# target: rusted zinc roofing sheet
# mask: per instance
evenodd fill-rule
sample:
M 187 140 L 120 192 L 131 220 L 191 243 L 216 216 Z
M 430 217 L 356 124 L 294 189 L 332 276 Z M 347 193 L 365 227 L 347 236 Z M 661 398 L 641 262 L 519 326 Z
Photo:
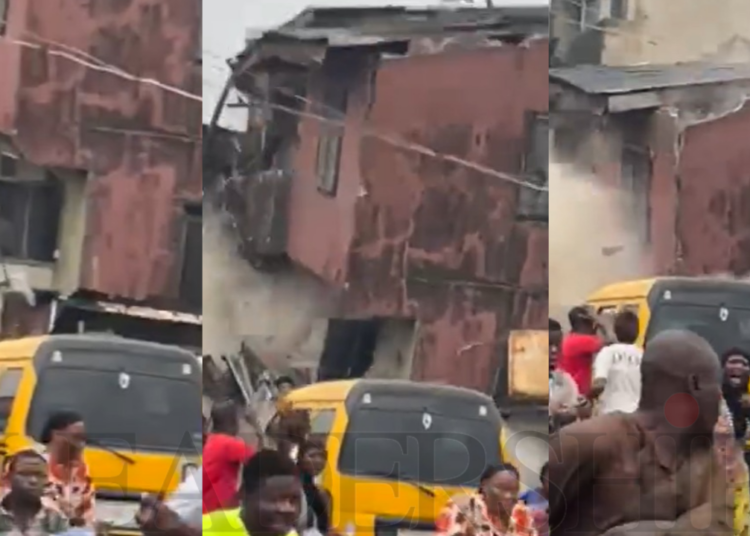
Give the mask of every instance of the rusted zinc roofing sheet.
M 612 95 L 679 87 L 733 82 L 750 80 L 750 64 L 685 63 L 672 65 L 609 66 L 587 65 L 550 69 L 550 81 L 567 84 L 589 94 Z
M 387 7 L 383 8 L 309 8 L 288 23 L 274 30 L 264 33 L 258 40 L 266 42 L 293 40 L 336 46 L 363 46 L 409 39 L 420 36 L 470 33 L 483 33 L 500 37 L 513 35 L 524 36 L 548 33 L 549 11 L 547 7 L 510 7 L 479 9 L 417 9 L 405 7 Z

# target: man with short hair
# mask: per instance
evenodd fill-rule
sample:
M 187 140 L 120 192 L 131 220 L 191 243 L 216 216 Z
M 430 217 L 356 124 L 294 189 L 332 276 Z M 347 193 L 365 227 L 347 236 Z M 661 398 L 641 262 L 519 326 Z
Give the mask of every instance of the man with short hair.
M 254 455 L 255 450 L 238 437 L 240 413 L 237 404 L 231 401 L 227 401 L 215 404 L 211 411 L 212 431 L 207 438 L 203 454 L 203 504 L 202 509 L 204 514 L 218 510 L 236 507 L 238 486 L 238 477 L 241 466 Z
M 591 388 L 592 370 L 593 362 L 596 355 L 602 347 L 602 340 L 597 334 L 597 323 L 587 308 L 582 305 L 571 309 L 568 316 L 572 331 L 563 339 L 559 367 L 570 375 L 576 383 L 579 392 L 583 397 L 588 397 Z
M 280 452 L 272 450 L 261 450 L 243 466 L 239 508 L 226 511 L 219 511 L 203 516 L 202 525 L 202 536 L 297 536 L 295 527 L 300 517 L 303 492 L 296 464 L 289 458 Z
M 550 438 L 550 520 L 555 536 L 675 536 L 698 533 L 705 536 L 731 536 L 733 529 L 733 496 L 727 484 L 726 470 L 718 461 L 713 448 L 713 432 L 718 419 L 721 394 L 719 359 L 709 344 L 697 335 L 683 331 L 665 331 L 655 336 L 644 352 L 641 364 L 642 394 L 637 411 L 629 414 L 608 414 L 571 424 Z
M 639 334 L 639 318 L 633 311 L 623 310 L 616 314 L 614 322 L 614 331 L 617 342 L 603 348 L 595 358 L 593 376 L 593 383 L 590 396 L 598 400 L 600 413 L 604 414 L 616 412 L 631 413 L 637 409 L 641 394 L 641 372 L 642 350 L 635 345 Z
M 9 485 L 0 496 L 0 535 L 44 536 L 63 533 L 69 529 L 69 521 L 57 507 L 44 493 L 48 477 L 48 464 L 44 456 L 33 449 L 26 449 L 9 458 L 5 476 Z

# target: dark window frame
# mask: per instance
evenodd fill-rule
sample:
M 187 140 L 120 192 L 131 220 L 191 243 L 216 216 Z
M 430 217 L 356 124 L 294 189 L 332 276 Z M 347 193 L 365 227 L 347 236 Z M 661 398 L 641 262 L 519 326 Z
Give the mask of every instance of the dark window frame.
M 26 261 L 45 263 L 55 262 L 59 245 L 59 233 L 64 206 L 64 187 L 62 181 L 48 172 L 43 180 L 20 180 L 16 177 L 0 176 L 0 252 L 5 257 Z M 11 207 L 11 214 L 3 214 L 3 199 L 7 204 L 5 208 Z
M 621 166 L 620 181 L 625 191 L 629 192 L 632 205 L 630 209 L 636 221 L 632 222 L 640 242 L 646 246 L 652 242 L 651 231 L 650 191 L 653 174 L 653 160 L 649 147 L 624 143 L 621 152 Z
M 629 4 L 628 0 L 610 0 L 610 18 L 617 20 L 627 20 L 628 16 L 629 8 Z
M 12 0 L 0 0 L 0 36 L 4 36 L 6 34 L 8 25 L 8 19 L 10 11 L 10 5 Z
M 549 156 L 550 118 L 548 112 L 528 112 L 526 120 L 526 141 L 522 167 L 524 181 L 543 187 L 549 187 Z M 540 191 L 519 184 L 518 215 L 520 219 L 547 222 L 549 221 L 549 191 Z M 542 127 L 542 132 L 538 131 Z
M 335 77 L 335 63 L 324 64 L 319 77 L 320 103 L 318 114 L 324 119 L 320 119 L 316 152 L 316 170 L 317 188 L 320 193 L 329 197 L 336 197 L 338 187 L 346 117 L 349 107 L 349 89 L 343 77 Z

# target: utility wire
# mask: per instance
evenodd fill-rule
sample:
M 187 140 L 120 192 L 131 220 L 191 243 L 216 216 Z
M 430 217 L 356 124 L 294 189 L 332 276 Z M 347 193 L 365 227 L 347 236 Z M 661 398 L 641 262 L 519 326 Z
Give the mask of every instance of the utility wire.
M 49 56 L 60 57 L 83 66 L 89 69 L 110 74 L 131 81 L 153 86 L 197 102 L 202 102 L 202 97 L 178 87 L 150 78 L 139 77 L 90 54 L 78 48 L 60 44 L 53 41 L 45 40 L 49 46 L 4 35 L 0 37 L 0 43 L 41 51 Z M 51 47 L 58 47 L 57 49 Z

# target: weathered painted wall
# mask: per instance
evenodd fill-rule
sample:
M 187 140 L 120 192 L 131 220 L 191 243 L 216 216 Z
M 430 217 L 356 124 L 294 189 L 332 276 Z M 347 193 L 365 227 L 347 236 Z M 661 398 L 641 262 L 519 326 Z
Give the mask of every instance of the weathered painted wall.
M 644 249 L 643 275 L 682 275 L 727 274 L 745 276 L 750 273 L 750 160 L 745 139 L 750 127 L 750 106 L 746 105 L 742 109 L 726 110 L 716 117 L 697 121 L 688 117 L 691 110 L 684 108 L 679 110 L 661 109 L 651 116 L 648 129 L 640 143 L 651 152 L 652 174 L 650 188 L 644 191 L 648 198 L 648 213 L 651 239 Z M 622 133 L 608 120 L 581 134 L 583 141 L 575 159 L 577 164 L 606 184 L 619 188 L 621 176 Z
M 727 273 L 747 276 L 750 272 L 750 153 L 747 142 L 747 134 L 750 130 L 750 105 L 746 105 L 743 109 L 720 118 L 691 126 L 685 130 L 674 179 L 678 186 L 675 225 L 678 246 L 682 259 L 680 270 L 690 274 L 706 274 Z
M 644 63 L 663 64 L 692 61 L 709 60 L 732 62 L 750 61 L 750 27 L 744 22 L 750 19 L 750 3 L 744 0 L 722 0 L 719 7 L 713 0 L 693 0 L 675 3 L 658 0 L 631 0 L 627 19 L 605 33 L 602 63 L 606 65 L 632 65 Z
M 525 147 L 528 112 L 548 111 L 548 44 L 544 39 L 525 46 L 462 50 L 383 61 L 372 84 L 364 85 L 350 97 L 337 197 L 331 198 L 318 193 L 314 175 L 318 126 L 315 120 L 300 120 L 300 141 L 291 193 L 288 252 L 293 259 L 326 280 L 341 285 L 343 307 L 349 316 L 409 316 L 418 320 L 412 376 L 421 380 L 444 380 L 485 390 L 490 389 L 503 358 L 508 330 L 515 327 L 545 327 L 547 289 L 547 228 L 544 224 L 521 222 L 517 217 L 518 186 L 458 165 L 400 149 L 370 134 L 377 132 L 424 145 L 439 153 L 453 155 L 513 174 L 520 172 Z
M 200 67 L 194 63 L 200 41 L 201 3 L 197 0 L 118 0 L 51 2 L 47 0 L 29 0 L 11 3 L 9 34 L 48 45 L 44 50 L 0 47 L 2 65 L 17 65 L 9 74 L 12 83 L 0 87 L 0 126 L 10 127 L 16 147 L 36 165 L 82 170 L 87 179 L 84 191 L 85 228 L 80 273 L 80 287 L 114 296 L 142 300 L 154 297 L 169 301 L 177 298 L 184 227 L 184 203 L 201 200 L 200 101 L 142 82 L 132 81 L 105 71 L 77 63 L 53 51 L 90 56 L 87 60 L 175 86 L 191 94 L 200 95 Z

